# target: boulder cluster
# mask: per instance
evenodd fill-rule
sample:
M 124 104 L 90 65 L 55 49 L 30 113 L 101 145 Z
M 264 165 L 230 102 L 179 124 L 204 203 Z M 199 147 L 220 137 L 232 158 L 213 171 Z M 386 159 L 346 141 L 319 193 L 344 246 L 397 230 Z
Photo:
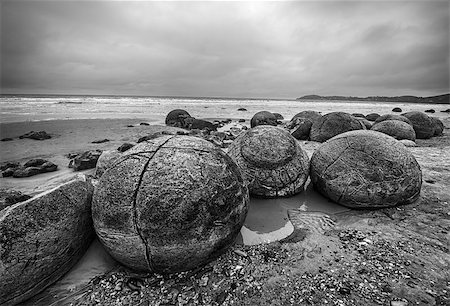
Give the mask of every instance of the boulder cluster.
M 19 178 L 28 177 L 43 173 L 56 171 L 58 166 L 50 161 L 43 159 L 31 159 L 22 165 L 19 163 L 15 163 L 7 162 L 1 165 L 0 168 L 3 177 L 10 177 Z

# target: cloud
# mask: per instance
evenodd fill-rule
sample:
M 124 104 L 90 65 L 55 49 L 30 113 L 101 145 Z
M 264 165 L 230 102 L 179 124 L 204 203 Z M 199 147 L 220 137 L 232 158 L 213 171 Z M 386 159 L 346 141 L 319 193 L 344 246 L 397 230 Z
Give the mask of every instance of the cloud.
M 361 2 L 345 1 L 323 2 L 105 2 L 2 1 L 1 6 L 1 80 L 2 92 L 36 92 L 212 96 L 276 97 L 293 98 L 305 94 L 391 95 L 404 94 L 429 95 L 449 92 L 449 3 L 436 1 L 384 2 Z

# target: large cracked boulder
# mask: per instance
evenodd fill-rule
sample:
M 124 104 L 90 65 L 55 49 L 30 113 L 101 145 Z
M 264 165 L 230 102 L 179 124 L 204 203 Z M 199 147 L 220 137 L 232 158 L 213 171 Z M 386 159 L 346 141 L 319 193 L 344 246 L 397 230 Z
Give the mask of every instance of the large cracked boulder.
M 395 139 L 400 140 L 405 139 L 415 141 L 416 139 L 415 131 L 411 125 L 405 122 L 397 120 L 387 120 L 377 123 L 372 126 L 371 130 L 380 132 L 388 135 L 395 138 Z
M 307 155 L 298 142 L 285 130 L 277 127 L 267 126 L 264 125 L 253 128 L 243 133 L 230 145 L 228 153 L 231 157 L 239 166 L 248 184 L 250 193 L 256 196 L 268 198 L 293 195 L 302 191 L 305 183 L 308 177 L 309 165 L 309 160 Z
M 276 116 L 272 113 L 267 111 L 261 111 L 254 114 L 254 115 L 251 119 L 250 123 L 252 128 L 256 126 L 262 125 L 266 125 L 277 126 L 277 120 Z
M 311 128 L 310 134 L 310 138 L 312 141 L 323 142 L 337 135 L 348 131 L 355 130 L 365 129 L 364 124 L 354 117 L 347 113 L 341 112 L 333 112 L 327 114 L 323 116 L 319 119 L 314 122 Z
M 95 229 L 100 240 L 112 256 L 121 263 L 136 270 L 164 273 L 171 273 L 193 269 L 209 262 L 232 245 L 242 226 L 248 210 L 249 197 L 247 188 L 237 165 L 218 147 L 202 139 L 189 136 L 163 136 L 138 144 L 129 150 L 111 167 L 100 178 L 93 198 L 92 215 Z
M 353 131 L 341 134 L 322 144 L 312 155 L 310 172 L 311 180 L 315 187 L 321 194 L 335 202 L 351 208 L 367 208 L 372 209 L 412 203 L 419 197 L 422 183 L 422 175 L 420 167 L 416 160 L 406 147 L 392 137 L 379 132 L 367 130 L 363 131 Z
M 83 176 L 74 180 L 22 202 L 9 206 L 0 211 L 0 305 L 14 305 L 31 297 L 46 288 L 68 272 L 83 255 L 89 246 L 94 236 L 91 217 L 91 202 L 93 187 Z
M 410 120 L 414 129 L 416 133 L 416 138 L 421 139 L 427 139 L 433 137 L 435 132 L 435 126 L 432 119 L 426 114 L 422 112 L 415 111 L 409 112 L 402 114 L 402 116 L 405 117 Z

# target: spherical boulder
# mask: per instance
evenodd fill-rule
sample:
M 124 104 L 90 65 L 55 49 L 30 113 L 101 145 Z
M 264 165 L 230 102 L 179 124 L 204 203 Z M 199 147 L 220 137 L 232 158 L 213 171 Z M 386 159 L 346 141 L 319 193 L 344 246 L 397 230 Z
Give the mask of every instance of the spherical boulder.
M 392 112 L 402 112 L 402 109 L 398 107 L 396 107 L 392 109 Z
M 247 214 L 249 197 L 247 188 L 237 165 L 219 148 L 205 140 L 189 136 L 162 136 L 139 144 L 124 153 L 120 160 L 104 172 L 99 181 L 93 197 L 92 214 L 95 229 L 100 240 L 112 256 L 121 263 L 136 270 L 164 273 L 171 273 L 188 270 L 205 264 L 223 252 L 233 243 L 241 228 Z
M 414 129 L 416 133 L 416 138 L 421 139 L 426 139 L 430 138 L 434 135 L 435 131 L 435 127 L 431 118 L 426 114 L 422 112 L 414 111 L 402 114 L 403 117 L 405 117 L 410 120 Z
M 311 127 L 310 138 L 312 141 L 323 142 L 337 135 L 348 131 L 355 130 L 365 129 L 365 126 L 359 120 L 347 113 L 341 112 L 333 112 L 322 116 L 319 120 L 315 121 Z
M 302 191 L 308 176 L 309 166 L 309 160 L 307 155 L 296 140 L 286 130 L 276 127 L 263 125 L 251 129 L 243 133 L 230 145 L 228 153 L 240 168 L 248 184 L 249 192 L 256 196 L 267 198 L 290 196 Z
M 398 140 L 406 139 L 410 140 L 415 141 L 416 137 L 413 127 L 405 122 L 397 120 L 386 120 L 381 122 L 376 123 L 372 126 L 371 130 L 380 132 L 388 135 L 393 137 Z
M 293 137 L 300 140 L 306 140 L 309 138 L 310 130 L 312 125 L 312 121 L 310 119 L 299 117 L 295 118 L 293 118 L 286 126 L 286 127 Z
M 434 127 L 434 135 L 432 136 L 437 136 L 442 135 L 444 129 L 444 125 L 442 121 L 438 118 L 434 117 L 430 117 L 433 123 Z
M 267 111 L 260 111 L 255 114 L 251 119 L 251 127 L 254 127 L 260 125 L 266 125 L 277 126 L 277 120 L 276 116 L 272 113 Z
M 187 111 L 180 109 L 176 109 L 171 111 L 167 114 L 165 121 L 165 124 L 171 126 L 178 127 L 182 128 L 185 127 L 185 121 L 186 119 L 191 117 L 189 113 Z
M 374 124 L 375 124 L 388 120 L 395 120 L 404 122 L 411 125 L 412 127 L 412 122 L 403 116 L 399 115 L 391 114 L 384 114 L 386 115 L 382 115 L 375 120 Z
M 390 207 L 414 202 L 419 196 L 422 182 L 422 175 L 420 167 L 416 160 L 406 147 L 392 137 L 376 131 L 364 130 L 366 131 L 351 131 L 339 135 L 322 144 L 312 155 L 310 172 L 311 180 L 317 190 L 326 197 L 342 205 L 353 208 L 373 208 Z
M 306 118 L 311 120 L 311 122 L 313 122 L 321 118 L 322 116 L 319 112 L 315 111 L 306 110 L 298 113 L 293 117 L 291 121 L 295 119 L 293 118 Z
M 7 207 L 0 211 L 0 305 L 15 305 L 30 298 L 58 280 L 71 269 L 84 254 L 95 236 L 91 216 L 91 203 L 93 187 L 89 180 L 84 176 L 80 176 L 75 179 L 27 200 Z
M 375 121 L 379 116 L 380 118 L 380 115 L 376 113 L 371 113 L 367 115 L 366 114 L 365 118 L 370 121 Z

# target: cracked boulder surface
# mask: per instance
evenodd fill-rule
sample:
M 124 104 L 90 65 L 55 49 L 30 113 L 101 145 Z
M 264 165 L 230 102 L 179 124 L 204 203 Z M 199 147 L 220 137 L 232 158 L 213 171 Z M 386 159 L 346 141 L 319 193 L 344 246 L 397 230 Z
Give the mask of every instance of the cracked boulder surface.
M 233 160 L 238 164 L 248 184 L 250 193 L 256 196 L 268 198 L 293 195 L 302 191 L 305 183 L 308 177 L 309 167 L 309 160 L 307 155 L 295 138 L 285 130 L 277 127 L 267 126 L 259 126 L 249 130 L 241 135 L 230 145 L 228 153 Z
M 385 120 L 374 124 L 371 128 L 371 130 L 380 132 L 388 135 L 393 137 L 398 140 L 407 139 L 407 140 L 416 141 L 416 135 L 412 125 L 402 121 L 396 120 Z
M 92 214 L 95 229 L 100 240 L 112 256 L 121 263 L 136 270 L 166 273 L 185 271 L 205 264 L 218 256 L 233 243 L 243 224 L 248 210 L 249 197 L 247 188 L 237 165 L 219 148 L 205 140 L 188 136 L 163 136 L 139 144 L 126 152 L 102 175 L 94 192 Z
M 83 175 L 78 178 L 25 201 L 7 207 L 0 211 L 0 305 L 14 305 L 31 297 L 56 281 L 72 268 L 76 262 L 80 259 L 88 248 L 94 236 L 94 232 L 91 218 L 91 203 L 93 188 L 91 184 Z
M 317 190 L 322 194 L 335 202 L 348 207 L 357 208 L 380 208 L 412 203 L 419 197 L 422 183 L 422 173 L 419 165 L 414 157 L 407 148 L 393 138 L 382 133 L 373 131 L 352 131 L 336 136 L 323 144 L 312 154 L 310 175 L 312 182 Z
M 325 115 L 318 119 L 314 121 L 311 127 L 310 136 L 310 140 L 318 142 L 324 142 L 333 137 L 337 135 L 348 131 L 366 129 L 364 124 L 350 114 L 342 112 L 333 112 Z

